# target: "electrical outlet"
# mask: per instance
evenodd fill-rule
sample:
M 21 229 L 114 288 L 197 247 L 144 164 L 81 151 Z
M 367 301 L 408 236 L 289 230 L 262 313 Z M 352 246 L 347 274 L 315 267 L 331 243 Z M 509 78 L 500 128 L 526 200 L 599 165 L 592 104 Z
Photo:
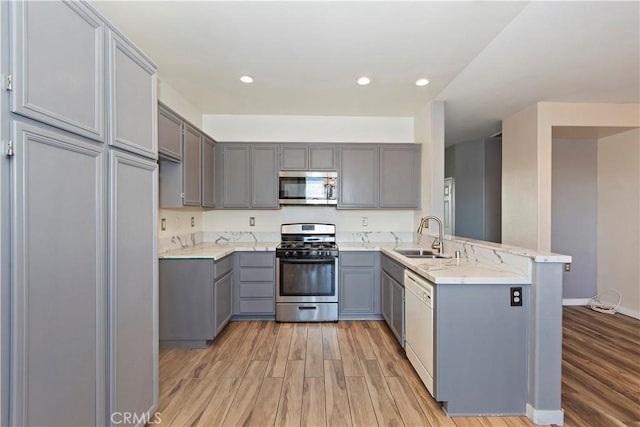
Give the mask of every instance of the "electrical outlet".
M 249 225 L 252 227 L 256 226 L 255 225 L 255 217 L 250 217 L 249 220 Z
M 362 226 L 368 226 L 368 217 L 362 217 Z
M 161 229 L 162 231 L 166 231 L 167 226 L 166 225 L 166 218 L 162 218 L 161 221 Z
M 510 305 L 513 306 L 522 306 L 523 304 L 522 302 L 523 298 L 522 291 L 522 287 L 511 287 L 510 290 Z
M 195 227 L 195 219 L 192 215 L 191 220 L 191 226 L 192 228 Z
M 570 272 L 571 270 L 571 263 L 565 263 L 564 266 L 564 271 L 566 272 Z

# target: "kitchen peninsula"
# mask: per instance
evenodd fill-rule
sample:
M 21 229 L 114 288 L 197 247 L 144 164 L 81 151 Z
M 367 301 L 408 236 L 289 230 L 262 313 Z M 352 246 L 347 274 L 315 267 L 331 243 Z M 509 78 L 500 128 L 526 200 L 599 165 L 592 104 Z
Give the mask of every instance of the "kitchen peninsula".
M 434 398 L 444 402 L 443 407 L 449 415 L 490 414 L 525 414 L 538 424 L 563 412 L 560 406 L 561 322 L 561 289 L 563 264 L 571 261 L 571 257 L 485 242 L 447 237 L 443 240 L 446 258 L 428 259 L 407 258 L 395 249 L 425 249 L 430 247 L 433 236 L 413 235 L 412 241 L 402 241 L 392 236 L 385 242 L 368 241 L 366 234 L 355 233 L 351 241 L 337 241 L 341 255 L 370 253 L 389 260 L 433 283 L 438 300 L 452 305 L 434 316 L 443 326 L 453 321 L 459 323 L 459 333 L 466 331 L 465 338 L 471 338 L 484 328 L 496 330 L 487 346 L 468 348 L 465 344 L 481 345 L 483 342 L 462 340 L 460 336 L 448 341 L 436 333 L 436 385 Z M 202 236 L 191 239 L 192 246 L 160 253 L 160 263 L 175 260 L 221 260 L 239 253 L 270 253 L 275 251 L 277 236 L 266 233 L 234 233 L 232 238 L 207 234 L 207 242 L 201 242 Z M 340 313 L 340 319 L 382 318 L 383 310 L 379 301 L 372 304 L 373 310 L 359 315 Z M 514 287 L 521 288 L 523 303 L 522 307 L 508 307 L 510 290 Z M 493 304 L 504 307 L 502 313 L 521 313 L 504 322 L 496 317 L 498 312 Z M 508 384 L 495 380 L 501 369 L 509 374 L 512 382 Z M 483 372 L 495 376 L 492 383 L 481 382 L 482 378 L 474 375 Z M 442 356 L 438 365 L 437 352 L 446 350 L 453 358 Z M 499 354 L 504 358 L 511 357 L 515 364 L 507 366 Z M 446 360 L 452 360 L 456 367 L 465 366 L 462 370 L 447 366 Z M 379 300 L 382 293 L 379 287 L 372 291 Z M 459 260 L 452 256 L 457 250 L 461 253 Z M 243 319 L 242 315 L 235 313 L 233 319 Z M 256 318 L 274 318 L 271 314 Z M 503 408 L 496 402 L 508 402 Z M 378 280 L 381 272 L 378 263 Z M 225 242 L 218 245 L 215 240 Z

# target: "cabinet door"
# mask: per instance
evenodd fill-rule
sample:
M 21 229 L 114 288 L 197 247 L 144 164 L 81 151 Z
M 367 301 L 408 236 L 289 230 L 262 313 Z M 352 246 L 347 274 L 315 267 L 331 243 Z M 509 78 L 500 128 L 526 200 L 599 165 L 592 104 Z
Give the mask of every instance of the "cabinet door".
M 308 170 L 308 147 L 305 145 L 282 145 L 280 153 L 280 170 Z
M 230 272 L 215 283 L 215 332 L 216 336 L 220 333 L 231 317 L 233 313 L 233 295 L 232 291 L 233 277 L 233 272 Z
M 111 108 L 111 129 L 109 143 L 114 146 L 153 159 L 157 159 L 157 109 L 156 78 L 155 67 L 144 57 L 126 40 L 112 30 L 108 30 L 109 53 L 110 100 Z
M 416 145 L 403 145 L 398 147 L 394 146 L 380 146 L 380 194 L 379 204 L 380 208 L 416 208 L 419 206 L 420 190 L 420 148 Z
M 335 146 L 322 144 L 323 145 L 315 145 L 309 146 L 309 170 L 324 171 L 326 170 L 331 171 L 336 171 L 335 156 Z
M 201 175 L 201 135 L 196 129 L 185 124 L 183 139 L 183 161 L 182 166 L 183 188 L 184 197 L 183 206 L 201 206 Z
M 374 208 L 378 206 L 378 170 L 379 166 L 378 153 L 378 147 L 369 145 L 361 146 L 357 143 L 358 147 L 350 146 L 341 146 L 340 151 L 340 164 L 339 168 L 338 183 L 340 190 L 338 196 L 339 197 L 338 206 L 342 208 Z
M 222 205 L 225 208 L 248 208 L 250 204 L 249 155 L 250 154 L 249 147 L 245 145 L 232 145 L 223 145 L 221 160 L 223 161 L 217 164 L 221 164 L 222 176 L 221 183 Z
M 392 285 L 392 279 L 387 273 L 383 271 L 382 273 L 381 282 L 382 291 L 381 298 L 381 303 L 382 313 L 385 320 L 388 326 L 392 329 Z
M 339 298 L 340 313 L 349 314 L 373 314 L 375 310 L 375 274 L 372 268 L 363 269 L 355 268 L 345 268 L 340 270 L 340 300 Z
M 14 112 L 74 133 L 103 142 L 105 141 L 105 116 L 103 108 L 105 104 L 104 25 L 91 9 L 80 2 L 44 1 L 25 1 L 12 2 L 12 69 L 13 85 L 11 107 Z
M 202 206 L 211 208 L 215 207 L 215 142 L 209 138 L 203 136 L 202 143 Z
M 405 291 L 403 286 L 394 280 L 391 280 L 392 304 L 392 320 L 391 329 L 401 345 L 404 347 L 404 293 Z
M 251 162 L 252 166 L 251 183 L 251 207 L 256 208 L 279 208 L 278 197 L 278 179 L 277 156 L 277 146 L 266 146 L 258 145 L 251 148 Z
M 11 286 L 13 309 L 11 316 L 11 418 L 8 425 L 105 425 L 105 345 L 106 339 L 105 292 L 105 241 L 104 146 L 47 126 L 27 124 L 17 120 L 13 124 L 15 151 L 12 168 L 15 203 L 13 207 L 12 224 L 13 270 Z
M 158 405 L 158 320 L 157 200 L 157 164 L 149 160 L 114 150 L 110 152 L 109 263 L 110 278 L 108 287 L 110 323 L 109 346 L 109 395 L 109 413 L 153 413 Z
M 161 104 L 158 107 L 158 150 L 162 157 L 173 160 L 180 161 L 182 158 L 181 144 L 182 140 L 182 122 L 181 118 Z

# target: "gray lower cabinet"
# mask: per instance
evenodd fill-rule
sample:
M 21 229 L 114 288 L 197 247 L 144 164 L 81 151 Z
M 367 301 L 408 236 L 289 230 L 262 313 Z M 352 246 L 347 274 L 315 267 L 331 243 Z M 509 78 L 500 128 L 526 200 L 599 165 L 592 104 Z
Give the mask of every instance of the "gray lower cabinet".
M 11 405 L 9 425 L 21 426 L 34 425 L 105 425 L 106 371 L 107 314 L 106 309 L 106 229 L 104 217 L 106 211 L 105 146 L 45 125 L 15 119 L 11 127 L 16 149 L 12 164 L 14 208 L 12 217 L 13 261 L 11 327 Z
M 335 145 L 329 144 L 282 144 L 280 147 L 280 170 L 336 171 L 336 157 L 335 153 L 336 149 Z
M 157 99 L 156 90 L 157 86 L 155 66 L 151 63 L 129 42 L 112 29 L 108 29 L 107 33 L 109 49 L 110 83 L 111 127 L 109 144 L 122 149 L 153 159 L 157 159 Z
M 340 252 L 339 259 L 339 315 L 344 318 L 375 317 L 381 315 L 380 280 L 380 252 L 373 251 L 353 252 Z
M 338 193 L 338 207 L 343 208 L 374 208 L 378 207 L 379 156 L 379 147 L 374 145 L 355 144 L 351 145 L 341 145 L 339 150 L 340 156 L 338 179 L 339 192 Z
M 385 255 L 382 255 L 381 259 L 382 271 L 381 283 L 382 289 L 382 314 L 387 324 L 402 347 L 404 347 L 405 336 L 404 289 L 404 267 L 394 261 Z
M 160 347 L 200 348 L 205 347 L 222 329 L 230 319 L 232 310 L 233 255 L 215 261 L 208 259 L 161 259 L 159 263 L 160 284 L 159 311 Z
M 163 104 L 159 102 L 158 107 L 158 151 L 161 158 L 180 162 L 182 158 L 182 118 Z
M 109 205 L 109 281 L 108 285 L 109 313 L 109 380 L 108 413 L 144 413 L 153 411 L 158 403 L 158 330 L 157 325 L 158 309 L 157 236 L 157 165 L 154 161 L 115 150 L 110 151 L 110 189 L 111 199 Z
M 435 399 L 443 402 L 443 408 L 450 416 L 487 413 L 508 415 L 525 413 L 528 396 L 528 345 L 530 285 L 515 285 L 522 288 L 522 306 L 510 306 L 510 286 L 502 284 L 477 284 L 473 285 L 435 285 L 434 319 L 436 340 L 434 357 L 435 375 Z
M 379 187 L 379 208 L 416 208 L 420 206 L 420 171 L 421 159 L 420 144 L 390 144 L 380 146 Z
M 105 52 L 104 48 L 105 24 L 87 3 L 52 1 L 48 2 L 16 1 L 11 4 L 12 19 L 11 48 L 15 59 L 12 64 L 13 91 L 10 109 L 16 113 L 101 142 L 105 142 Z
M 237 272 L 234 299 L 234 315 L 239 316 L 273 316 L 275 312 L 275 252 L 238 252 L 236 259 L 236 266 L 235 271 Z
M 217 205 L 218 208 L 239 209 L 254 208 L 275 209 L 279 208 L 278 197 L 278 149 L 277 145 L 225 143 L 227 144 L 219 144 L 219 153 L 217 162 L 219 190 L 220 199 Z

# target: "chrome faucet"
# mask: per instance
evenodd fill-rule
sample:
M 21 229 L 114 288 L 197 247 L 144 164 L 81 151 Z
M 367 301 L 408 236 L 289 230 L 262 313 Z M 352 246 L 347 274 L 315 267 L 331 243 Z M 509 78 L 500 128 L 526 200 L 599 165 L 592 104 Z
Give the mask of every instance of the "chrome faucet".
M 421 234 L 425 226 L 428 228 L 428 224 L 429 220 L 435 220 L 438 224 L 439 228 L 438 233 L 438 237 L 434 241 L 431 246 L 431 248 L 439 253 L 443 253 L 443 224 L 441 220 L 436 216 L 428 216 L 421 218 L 419 226 L 417 230 L 417 234 Z

